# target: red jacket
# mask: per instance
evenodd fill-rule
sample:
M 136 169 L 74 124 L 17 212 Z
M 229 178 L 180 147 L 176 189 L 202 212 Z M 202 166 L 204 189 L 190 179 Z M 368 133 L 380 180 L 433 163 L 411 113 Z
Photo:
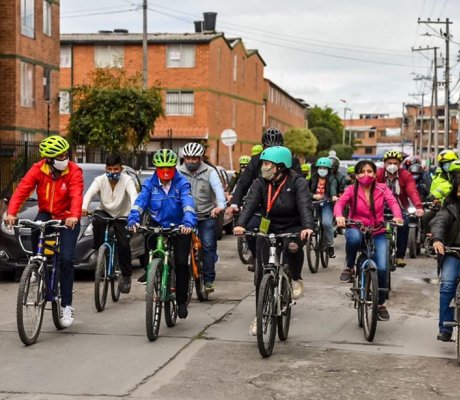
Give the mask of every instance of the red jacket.
M 50 167 L 46 160 L 42 160 L 33 165 L 20 182 L 9 202 L 8 210 L 8 214 L 16 216 L 25 200 L 29 197 L 35 189 L 37 193 L 39 211 L 50 213 L 53 219 L 64 219 L 70 217 L 75 217 L 80 219 L 81 215 L 83 196 L 83 176 L 81 168 L 75 163 L 69 162 L 68 166 L 55 181 L 52 176 Z
M 399 181 L 400 191 L 399 196 L 394 195 L 399 200 L 401 204 L 406 210 L 409 206 L 409 198 L 416 209 L 423 209 L 422 201 L 418 192 L 415 181 L 410 172 L 406 170 L 400 168 L 398 171 L 398 175 L 396 179 L 400 180 Z M 385 174 L 386 170 L 384 168 L 380 168 L 377 172 L 376 177 L 377 181 L 386 184 L 386 179 Z

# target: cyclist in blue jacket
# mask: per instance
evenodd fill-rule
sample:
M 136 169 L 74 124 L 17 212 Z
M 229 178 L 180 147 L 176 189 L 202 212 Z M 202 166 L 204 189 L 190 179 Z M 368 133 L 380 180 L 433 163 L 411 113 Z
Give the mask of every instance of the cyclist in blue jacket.
M 141 220 L 142 213 L 146 212 L 150 218 L 150 226 L 156 226 L 169 227 L 173 224 L 182 227 L 181 231 L 182 235 L 173 238 L 174 258 L 176 269 L 176 298 L 178 306 L 178 316 L 182 319 L 188 317 L 188 312 L 186 304 L 189 280 L 190 282 L 188 263 L 191 239 L 191 230 L 195 227 L 197 220 L 193 198 L 191 194 L 191 186 L 187 179 L 176 170 L 177 156 L 171 149 L 161 149 L 154 154 L 153 161 L 156 170 L 152 177 L 144 182 L 141 190 L 128 217 L 128 227 L 135 230 Z M 153 243 L 146 243 L 146 249 L 154 245 Z M 145 275 L 139 279 L 145 281 Z

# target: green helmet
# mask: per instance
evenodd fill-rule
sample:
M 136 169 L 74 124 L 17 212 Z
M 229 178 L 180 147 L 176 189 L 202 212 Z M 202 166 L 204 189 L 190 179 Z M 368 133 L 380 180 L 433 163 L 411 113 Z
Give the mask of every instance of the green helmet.
M 311 168 L 310 164 L 306 163 L 305 163 L 301 165 L 301 171 L 302 173 L 306 173 L 310 172 Z
M 259 144 L 252 146 L 251 152 L 252 156 L 258 155 L 259 154 L 263 152 L 263 146 Z
M 239 163 L 240 165 L 244 165 L 244 166 L 248 165 L 251 159 L 251 157 L 247 155 L 241 155 L 239 159 Z
M 316 162 L 315 166 L 319 168 L 320 167 L 328 168 L 331 169 L 332 167 L 332 160 L 327 157 L 320 157 Z
M 347 171 L 348 174 L 355 174 L 355 166 L 348 166 Z
M 449 173 L 453 173 L 460 172 L 460 160 L 455 160 L 454 162 L 453 160 L 449 166 L 448 171 Z
M 60 136 L 56 135 L 52 135 L 43 139 L 39 146 L 40 155 L 45 158 L 54 158 L 62 154 L 66 153 L 69 149 L 69 143 L 65 139 Z
M 153 157 L 153 163 L 155 167 L 175 167 L 177 163 L 177 156 L 175 152 L 169 149 L 161 149 L 156 152 L 155 153 Z
M 282 146 L 275 146 L 267 148 L 263 151 L 259 159 L 263 161 L 268 161 L 278 165 L 283 163 L 286 168 L 291 168 L 292 164 L 292 154 L 290 150 L 286 147 Z

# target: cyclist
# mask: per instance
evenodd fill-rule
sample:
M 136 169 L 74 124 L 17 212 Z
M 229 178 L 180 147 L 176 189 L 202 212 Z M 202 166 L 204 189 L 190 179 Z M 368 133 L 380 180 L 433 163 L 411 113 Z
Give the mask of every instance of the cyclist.
M 263 152 L 263 146 L 259 144 L 257 144 L 253 146 L 251 150 L 251 154 L 252 156 L 256 156 Z
M 115 218 L 122 217 L 126 217 L 129 213 L 137 197 L 137 191 L 133 180 L 128 174 L 122 173 L 123 169 L 123 161 L 119 155 L 109 154 L 106 159 L 106 172 L 94 179 L 83 198 L 82 215 L 88 215 L 88 208 L 92 199 L 97 195 L 99 195 L 100 202 L 95 213 L 101 216 Z M 120 283 L 120 291 L 123 293 L 129 293 L 131 286 L 131 278 L 132 272 L 131 257 L 130 236 L 126 229 L 126 221 L 116 221 L 114 224 L 114 229 L 117 241 L 118 255 L 118 259 L 122 274 L 122 279 Z M 104 242 L 104 236 L 107 222 L 97 217 L 92 220 L 93 230 L 93 247 L 96 251 Z
M 187 318 L 188 314 L 186 303 L 187 299 L 188 287 L 190 280 L 188 264 L 188 258 L 190 250 L 191 236 L 191 230 L 195 227 L 197 220 L 190 184 L 185 177 L 178 173 L 176 168 L 177 156 L 171 149 L 160 149 L 153 155 L 153 164 L 157 168 L 153 176 L 145 181 L 139 194 L 136 199 L 128 217 L 128 227 L 135 231 L 141 220 L 142 215 L 145 211 L 150 218 L 149 225 L 154 226 L 160 226 L 168 228 L 173 224 L 181 227 L 181 235 L 173 237 L 174 261 L 176 272 L 176 297 L 178 308 L 178 316 L 182 319 Z M 146 242 L 146 253 L 154 244 Z
M 317 160 L 315 165 L 316 169 L 309 183 L 309 189 L 313 196 L 313 200 L 325 200 L 321 207 L 321 217 L 326 239 L 327 240 L 328 252 L 330 258 L 335 258 L 333 222 L 333 206 L 331 202 L 334 202 L 338 200 L 338 183 L 332 171 L 332 162 L 330 158 L 322 157 Z
M 332 164 L 331 173 L 335 178 L 337 181 L 337 193 L 340 194 L 344 192 L 346 185 L 346 178 L 343 174 L 339 172 L 340 161 L 338 157 L 334 155 L 330 155 L 328 158 L 331 160 Z
M 402 210 L 405 211 L 409 206 L 409 198 L 416 209 L 415 214 L 418 217 L 422 217 L 424 213 L 422 202 L 416 188 L 415 182 L 411 174 L 406 170 L 400 168 L 403 159 L 401 153 L 396 150 L 390 150 L 385 153 L 383 158 L 384 162 L 384 168 L 380 168 L 377 172 L 376 178 L 378 182 L 386 184 L 392 191 L 395 197 L 398 201 Z M 404 260 L 408 242 L 409 228 L 407 214 L 404 217 L 404 225 L 398 229 L 397 242 L 396 265 L 403 268 L 406 264 Z
M 216 219 L 219 215 L 226 207 L 226 201 L 223 186 L 215 169 L 203 162 L 205 150 L 203 146 L 198 143 L 190 142 L 183 147 L 184 163 L 178 169 L 190 183 L 192 194 L 195 200 L 198 222 L 197 226 L 202 244 L 203 256 L 203 270 L 205 286 L 205 290 L 209 293 L 214 292 L 215 268 L 215 264 L 218 260 L 217 251 L 216 226 Z
M 236 171 L 234 175 L 230 181 L 228 185 L 227 191 L 231 194 L 235 188 L 241 175 L 244 171 L 244 170 L 249 163 L 251 159 L 251 157 L 246 155 L 242 155 L 239 159 L 240 170 Z
M 23 203 L 35 189 L 37 194 L 39 212 L 34 220 L 47 221 L 52 219 L 63 220 L 67 229 L 60 230 L 60 257 L 61 312 L 60 319 L 61 325 L 66 328 L 71 326 L 74 321 L 74 310 L 72 306 L 72 294 L 74 278 L 74 252 L 80 230 L 80 224 L 83 196 L 83 176 L 81 168 L 75 163 L 69 160 L 69 143 L 63 138 L 57 135 L 53 135 L 43 139 L 39 145 L 40 156 L 44 159 L 33 165 L 20 182 L 10 200 L 5 221 L 8 225 L 12 226 Z M 37 247 L 39 234 L 38 230 L 32 233 L 32 246 L 34 253 Z
M 454 310 L 450 304 L 455 295 L 457 283 L 460 278 L 460 259 L 457 255 L 445 254 L 444 246 L 460 247 L 460 174 L 453 179 L 453 186 L 451 192 L 446 198 L 442 208 L 431 221 L 431 227 L 434 251 L 441 256 L 439 261 L 441 277 L 440 286 L 439 311 L 439 333 L 436 339 L 446 342 L 451 341 L 452 331 L 452 327 L 444 327 L 444 321 L 454 321 Z
M 343 214 L 345 206 L 349 205 L 349 219 L 362 222 L 365 226 L 382 227 L 374 232 L 375 253 L 374 258 L 378 271 L 378 282 L 379 288 L 387 288 L 386 270 L 387 266 L 387 243 L 384 223 L 384 202 L 389 206 L 393 214 L 393 220 L 397 223 L 402 223 L 402 214 L 398 203 L 391 191 L 385 184 L 376 182 L 376 166 L 371 160 L 361 160 L 355 166 L 357 181 L 347 188 L 334 207 L 334 212 L 338 226 L 344 228 L 347 223 Z M 359 229 L 352 227 L 346 229 L 346 266 L 340 276 L 340 282 L 345 283 L 351 282 L 354 275 L 354 268 L 356 256 L 361 247 L 363 236 Z M 380 320 L 384 321 L 389 320 L 389 313 L 385 306 L 385 292 L 379 292 L 379 304 L 378 315 Z
M 408 170 L 411 174 L 415 181 L 417 190 L 422 200 L 426 199 L 430 195 L 429 191 L 431 186 L 431 179 L 429 175 L 425 171 L 421 164 L 411 164 L 408 168 Z
M 421 164 L 421 160 L 418 156 L 414 155 L 415 156 L 409 156 L 405 158 L 404 159 L 401 165 L 402 168 L 408 170 L 409 170 L 410 166 L 416 164 L 422 165 Z
M 290 269 L 292 280 L 293 298 L 297 299 L 302 296 L 304 289 L 301 275 L 304 258 L 304 254 L 302 250 L 303 242 L 313 231 L 314 224 L 312 212 L 312 205 L 307 183 L 302 176 L 292 171 L 292 154 L 288 148 L 281 146 L 274 146 L 264 150 L 260 158 L 262 162 L 262 177 L 257 178 L 252 185 L 234 231 L 235 235 L 241 235 L 248 229 L 252 215 L 261 208 L 264 216 L 259 229 L 264 233 L 295 233 L 300 232 L 300 239 L 289 239 L 284 242 L 284 256 Z M 261 265 L 263 259 L 266 263 L 268 257 L 268 247 L 264 238 L 257 238 L 257 266 Z M 257 277 L 256 282 L 256 299 L 259 285 L 263 274 L 262 268 L 256 268 Z M 250 329 L 251 334 L 256 335 L 256 324 L 254 320 Z
M 311 179 L 311 165 L 307 163 L 303 163 L 305 164 L 301 164 L 301 172 L 303 176 L 304 176 L 307 181 Z
M 349 186 L 354 184 L 356 180 L 355 170 L 355 166 L 352 165 L 347 167 L 347 176 L 345 179 L 345 188 Z

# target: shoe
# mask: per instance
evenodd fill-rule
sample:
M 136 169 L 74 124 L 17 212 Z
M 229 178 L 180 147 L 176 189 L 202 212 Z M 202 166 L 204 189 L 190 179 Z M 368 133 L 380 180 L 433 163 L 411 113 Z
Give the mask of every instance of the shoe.
M 437 336 L 437 340 L 445 342 L 450 342 L 451 340 L 452 333 L 445 331 L 441 331 Z
M 74 311 L 73 307 L 69 306 L 66 306 L 61 308 L 60 323 L 63 328 L 66 328 L 71 327 L 74 321 Z
M 353 281 L 353 279 L 354 271 L 348 268 L 345 268 L 340 275 L 340 277 L 339 279 L 341 283 L 352 283 Z
M 181 319 L 186 319 L 188 316 L 188 312 L 186 304 L 178 304 L 178 317 Z
M 249 329 L 249 334 L 252 336 L 256 336 L 257 334 L 257 318 L 255 318 L 252 322 Z
M 303 296 L 304 291 L 304 287 L 303 282 L 300 278 L 299 280 L 293 280 L 292 283 L 292 299 L 296 300 Z
M 406 266 L 406 261 L 405 263 L 404 258 L 396 258 L 396 266 L 402 268 Z
M 146 284 L 147 276 L 147 272 L 144 272 L 137 280 L 137 282 L 144 285 Z
M 205 285 L 205 290 L 207 293 L 211 293 L 214 292 L 214 286 L 213 282 L 206 282 Z
M 335 253 L 335 249 L 334 246 L 329 246 L 328 249 L 327 248 L 329 258 L 334 258 L 336 257 Z
M 220 255 L 217 253 L 216 252 L 215 259 L 215 263 L 218 263 L 220 260 Z
M 129 293 L 131 288 L 131 277 L 129 276 L 122 276 L 119 285 L 121 294 L 122 293 Z
M 390 319 L 390 315 L 389 315 L 388 311 L 385 306 L 379 306 L 378 311 L 378 319 L 381 321 L 387 321 Z
M 255 264 L 253 263 L 249 263 L 247 267 L 247 270 L 250 272 L 254 272 L 255 270 Z

